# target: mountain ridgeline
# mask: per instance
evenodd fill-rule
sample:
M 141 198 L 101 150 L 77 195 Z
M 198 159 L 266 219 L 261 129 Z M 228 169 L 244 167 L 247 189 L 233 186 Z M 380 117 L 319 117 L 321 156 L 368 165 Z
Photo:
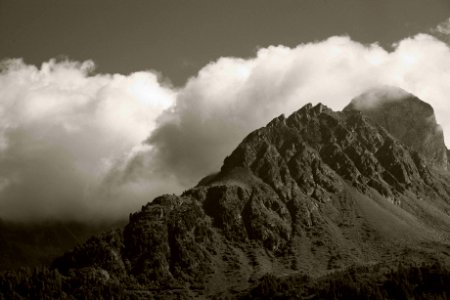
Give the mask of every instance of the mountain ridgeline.
M 3 275 L 0 285 L 7 298 L 36 297 L 50 293 L 55 297 L 82 298 L 86 296 L 105 297 L 113 293 L 116 298 L 133 299 L 157 297 L 164 298 L 257 297 L 250 290 L 272 275 L 275 281 L 304 276 L 297 280 L 320 282 L 332 274 L 342 274 L 359 266 L 392 272 L 391 267 L 401 264 L 424 265 L 440 262 L 444 269 L 450 266 L 450 174 L 447 170 L 447 153 L 442 132 L 436 123 L 432 107 L 402 90 L 388 92 L 370 91 L 355 99 L 341 112 L 334 111 L 322 104 L 306 105 L 288 117 L 281 115 L 265 126 L 249 134 L 225 160 L 219 172 L 204 178 L 198 185 L 180 195 L 163 195 L 142 207 L 141 211 L 130 215 L 129 222 L 124 228 L 95 237 L 55 260 L 50 268 L 40 271 L 42 275 Z M 32 282 L 36 276 L 49 282 L 50 290 L 36 289 L 32 283 L 28 289 L 23 288 L 23 281 Z M 296 290 L 295 298 L 320 299 L 321 293 L 308 291 Z M 380 298 L 389 298 L 391 294 L 379 294 Z

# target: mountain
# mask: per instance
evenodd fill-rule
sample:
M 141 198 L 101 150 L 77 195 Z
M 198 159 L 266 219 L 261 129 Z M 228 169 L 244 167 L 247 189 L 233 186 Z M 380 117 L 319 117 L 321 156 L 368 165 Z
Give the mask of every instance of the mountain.
M 446 170 L 448 166 L 447 151 L 444 141 L 443 132 L 441 126 L 436 121 L 433 108 L 429 104 L 424 102 L 415 96 L 401 89 L 394 87 L 382 87 L 372 89 L 354 99 L 344 110 L 358 110 L 383 127 L 396 138 L 406 145 L 417 151 L 432 164 Z
M 69 295 L 79 298 L 107 298 L 109 294 L 122 299 L 235 297 L 244 295 L 266 280 L 268 272 L 276 278 L 295 278 L 316 284 L 328 274 L 347 274 L 355 266 L 363 266 L 367 272 L 381 266 L 388 268 L 404 263 L 424 265 L 439 261 L 443 268 L 450 267 L 450 174 L 443 166 L 444 160 L 439 160 L 439 137 L 427 104 L 412 95 L 393 103 L 384 98 L 382 103 L 365 110 L 366 95 L 361 95 L 341 112 L 334 111 L 322 104 L 308 104 L 288 117 L 281 115 L 265 126 L 249 134 L 225 160 L 219 172 L 206 177 L 196 186 L 180 195 L 163 195 L 142 207 L 141 211 L 130 215 L 129 222 L 122 230 L 115 230 L 93 238 L 54 261 L 51 267 L 36 274 L 2 276 L 0 287 L 10 299 L 14 295 L 37 298 L 50 293 L 56 298 Z M 398 110 L 418 115 L 405 118 L 416 119 L 423 125 L 431 119 L 429 127 L 394 125 L 388 118 L 396 118 Z M 437 150 L 430 151 L 413 138 L 432 136 Z M 34 280 L 45 281 L 44 287 L 18 290 L 17 286 Z M 404 274 L 399 268 L 388 274 Z

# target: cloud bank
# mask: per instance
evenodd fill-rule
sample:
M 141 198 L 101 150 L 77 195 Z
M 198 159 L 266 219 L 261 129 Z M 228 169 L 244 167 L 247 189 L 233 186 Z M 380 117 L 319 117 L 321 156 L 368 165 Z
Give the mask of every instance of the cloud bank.
M 72 216 L 76 218 L 125 215 L 162 193 L 178 192 L 195 184 L 201 177 L 218 170 L 223 160 L 250 131 L 262 126 L 281 113 L 289 114 L 309 102 L 322 102 L 334 109 L 342 109 L 354 97 L 368 89 L 382 85 L 397 86 L 418 96 L 435 107 L 437 121 L 443 126 L 447 144 L 450 140 L 450 102 L 450 50 L 447 44 L 430 35 L 420 34 L 398 42 L 390 52 L 375 44 L 365 45 L 352 40 L 348 37 L 332 37 L 324 41 L 302 44 L 294 48 L 275 46 L 259 49 L 254 57 L 246 59 L 229 57 L 221 58 L 205 66 L 182 87 L 176 89 L 162 83 L 154 72 L 147 71 L 126 75 L 91 75 L 92 62 L 79 63 L 50 61 L 38 69 L 19 60 L 5 62 L 0 77 L 0 218 L 14 218 Z
M 334 109 L 342 109 L 354 97 L 371 88 L 383 85 L 399 87 L 416 95 L 428 102 L 435 108 L 438 122 L 443 125 L 447 141 L 450 141 L 450 122 L 447 117 L 450 112 L 450 49 L 446 44 L 429 35 L 420 34 L 414 37 L 405 39 L 396 44 L 393 51 L 389 52 L 376 44 L 366 45 L 353 41 L 347 37 L 332 37 L 324 41 L 299 45 L 294 48 L 276 46 L 260 49 L 254 58 L 249 59 L 231 58 L 222 58 L 206 66 L 179 91 L 174 108 L 164 113 L 164 119 L 151 134 L 148 142 L 155 150 L 154 161 L 170 174 L 175 174 L 187 185 L 192 184 L 202 176 L 219 169 L 223 158 L 251 131 L 265 124 L 280 113 L 290 114 L 308 102 L 322 102 Z
M 149 72 L 139 72 L 128 75 L 89 75 L 93 68 L 93 63 L 89 61 L 82 63 L 52 60 L 42 65 L 39 69 L 34 66 L 26 65 L 22 60 L 9 60 L 3 62 L 0 77 L 0 217 L 7 219 L 52 218 L 92 218 L 94 214 L 111 214 L 116 212 L 118 205 L 122 209 L 131 209 L 133 198 L 120 200 L 108 197 L 102 189 L 104 178 L 118 164 L 139 147 L 142 142 L 154 128 L 156 118 L 174 102 L 174 91 L 159 84 L 156 74 Z

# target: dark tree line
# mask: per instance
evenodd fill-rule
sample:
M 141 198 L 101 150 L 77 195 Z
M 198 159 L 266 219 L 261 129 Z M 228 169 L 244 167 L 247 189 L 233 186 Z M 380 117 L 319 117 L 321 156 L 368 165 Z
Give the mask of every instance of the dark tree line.
M 300 275 L 285 277 L 279 277 L 269 274 L 262 277 L 256 287 L 248 291 L 245 295 L 241 294 L 239 298 L 246 299 L 369 299 L 373 300 L 390 299 L 438 299 L 450 299 L 450 269 L 438 263 L 424 265 L 399 265 L 394 268 L 376 266 L 372 267 L 364 266 L 354 267 L 327 275 L 318 279 L 314 279 L 306 275 Z M 189 298 L 189 293 L 182 289 L 172 291 L 166 290 L 162 291 L 157 290 L 153 287 L 140 284 L 128 277 L 120 278 L 107 276 L 102 269 L 87 267 L 62 273 L 56 269 L 41 268 L 16 270 L 0 273 L 0 299 L 85 299 L 182 299 Z
M 285 278 L 278 278 L 270 274 L 264 276 L 256 287 L 242 298 L 247 299 L 369 299 L 373 300 L 394 299 L 413 299 L 417 300 L 424 299 L 450 299 L 450 270 L 439 263 L 428 265 L 422 265 L 418 266 L 412 265 L 407 266 L 401 265 L 386 271 L 381 271 L 376 268 L 364 267 L 353 267 L 345 271 L 338 272 L 316 280 L 306 276 L 296 276 Z

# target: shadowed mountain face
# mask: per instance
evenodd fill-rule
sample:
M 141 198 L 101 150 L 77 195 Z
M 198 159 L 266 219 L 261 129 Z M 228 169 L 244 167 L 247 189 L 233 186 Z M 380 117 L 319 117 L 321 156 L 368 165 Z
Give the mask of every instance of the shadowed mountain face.
M 422 144 L 408 139 L 412 132 L 400 136 L 400 127 L 382 126 L 389 121 L 379 123 L 377 117 L 383 115 L 382 109 L 359 112 L 352 105 L 362 104 L 363 98 L 357 98 L 344 112 L 335 112 L 321 104 L 314 106 L 308 104 L 287 118 L 280 116 L 271 121 L 268 125 L 253 132 L 226 158 L 220 172 L 205 178 L 198 185 L 179 196 L 165 195 L 144 206 L 141 211 L 133 214 L 124 229 L 93 238 L 55 261 L 53 267 L 69 279 L 95 278 L 95 288 L 113 283 L 121 290 L 134 295 L 149 296 L 155 295 L 166 296 L 181 289 L 186 297 L 212 296 L 228 290 L 242 291 L 248 289 L 255 280 L 270 272 L 278 276 L 284 276 L 301 272 L 316 276 L 324 275 L 331 270 L 344 269 L 352 265 L 392 264 L 402 260 L 422 262 L 437 260 L 449 265 L 450 235 L 450 176 L 446 171 L 431 167 L 440 160 L 433 153 L 425 151 Z M 401 107 L 411 105 L 410 112 L 419 114 L 415 119 L 424 120 L 430 116 L 431 108 L 415 98 L 402 99 Z M 419 136 L 435 135 L 435 126 L 411 128 Z M 384 104 L 386 111 L 385 116 L 396 116 L 391 111 L 393 104 Z M 75 290 L 67 288 L 66 293 L 76 293 L 80 287 L 76 285 Z
M 447 156 L 447 149 L 445 145 L 442 129 L 436 122 L 433 108 L 428 104 L 411 94 L 398 88 L 388 87 L 384 87 L 371 90 L 354 99 L 344 110 L 358 110 L 378 124 L 385 128 L 391 134 L 406 145 L 417 151 L 433 165 L 440 168 L 447 169 L 448 165 Z

